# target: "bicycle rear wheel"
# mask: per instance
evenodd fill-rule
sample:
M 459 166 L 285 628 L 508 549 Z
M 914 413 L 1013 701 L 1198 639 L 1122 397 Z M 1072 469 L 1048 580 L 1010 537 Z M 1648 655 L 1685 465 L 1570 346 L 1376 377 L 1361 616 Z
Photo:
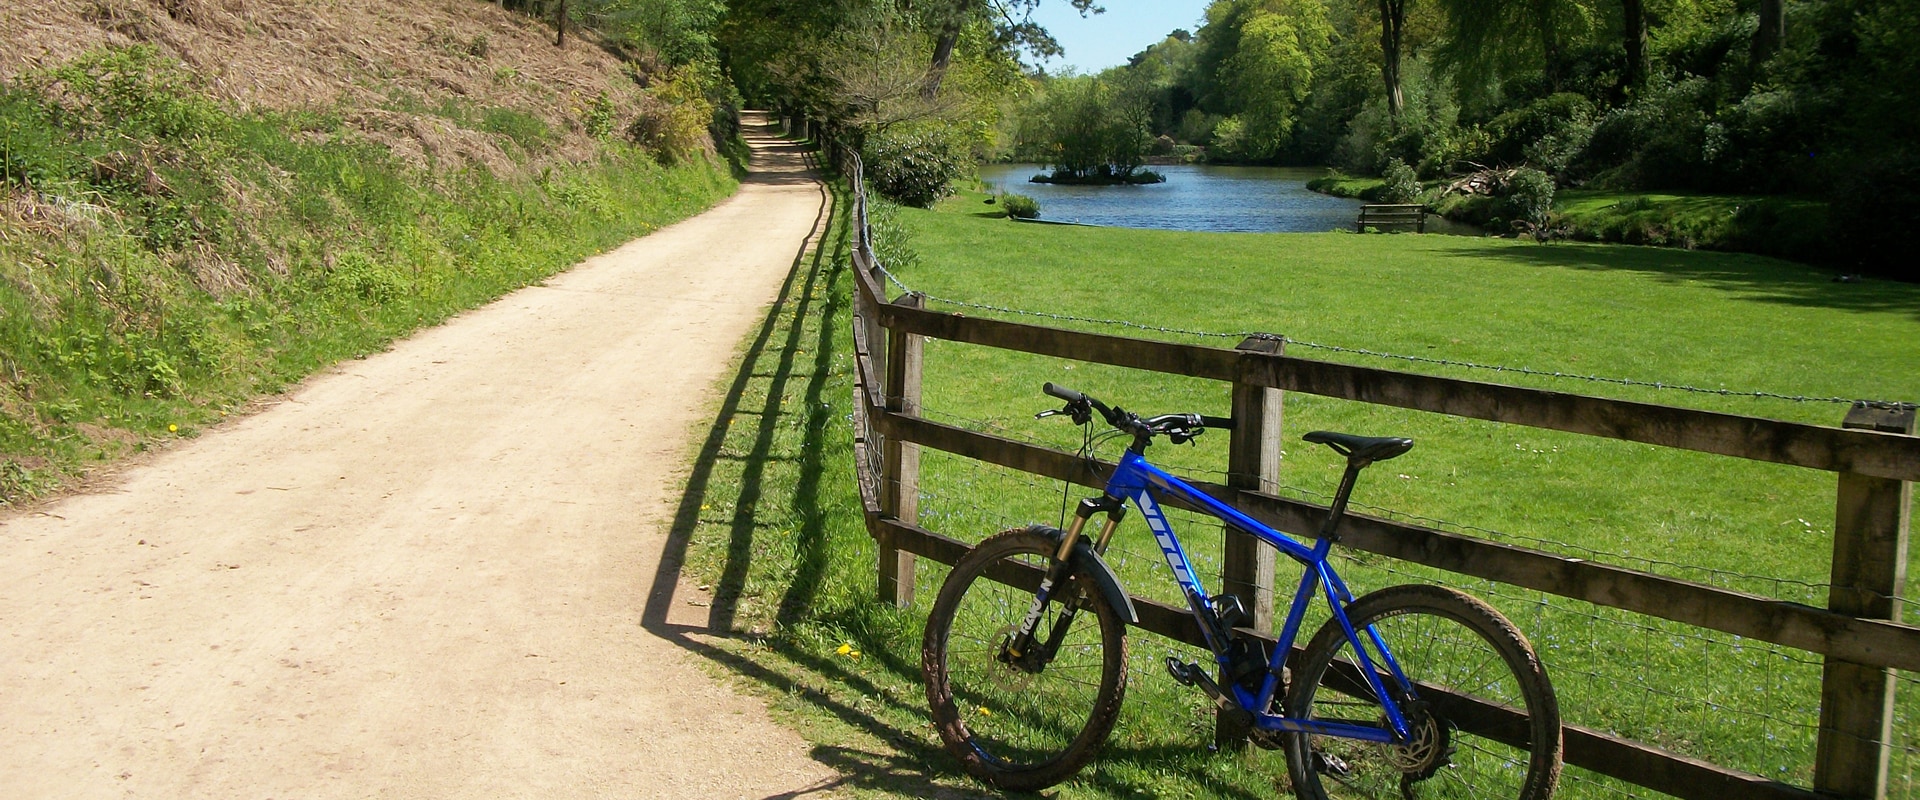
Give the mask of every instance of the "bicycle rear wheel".
M 985 540 L 955 566 L 940 590 L 927 624 L 923 646 L 923 672 L 934 723 L 948 750 L 977 778 L 1001 789 L 1036 790 L 1067 780 L 1098 752 L 1115 723 L 1126 685 L 1124 622 L 1097 589 L 1070 573 L 1043 610 L 1028 660 L 1010 656 L 1007 645 L 1029 612 L 1039 584 L 1059 544 L 1051 528 L 1010 529 Z M 1031 653 L 1048 641 L 1058 642 L 1050 658 L 1033 659 Z
M 1471 595 L 1436 586 L 1411 585 L 1386 588 L 1356 600 L 1346 613 L 1365 642 L 1365 626 L 1373 626 L 1416 689 L 1420 699 L 1395 697 L 1415 734 L 1413 743 L 1396 745 L 1301 733 L 1290 735 L 1286 754 L 1296 795 L 1311 800 L 1338 798 L 1456 798 L 1542 800 L 1552 794 L 1561 769 L 1562 734 L 1555 696 L 1543 666 L 1525 637 L 1500 613 Z M 1295 719 L 1334 719 L 1370 725 L 1387 725 L 1383 707 L 1366 682 L 1338 620 L 1329 620 L 1309 644 L 1294 675 L 1284 710 Z M 1388 691 L 1401 692 L 1369 643 L 1368 654 Z

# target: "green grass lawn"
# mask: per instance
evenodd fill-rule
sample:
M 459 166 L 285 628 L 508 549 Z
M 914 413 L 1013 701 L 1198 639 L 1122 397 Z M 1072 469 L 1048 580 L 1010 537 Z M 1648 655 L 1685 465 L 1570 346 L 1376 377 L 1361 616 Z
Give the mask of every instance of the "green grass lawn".
M 1796 396 L 1920 398 L 1920 287 L 1880 282 L 1835 283 L 1805 266 L 1751 256 L 1615 246 L 1412 235 L 1204 234 L 1020 225 L 973 215 L 979 199 L 962 197 L 937 211 L 895 210 L 876 225 L 884 256 L 907 284 L 941 298 L 1202 331 L 1285 333 L 1295 355 L 1835 425 L 1845 406 L 1519 375 L 1307 347 L 1310 342 L 1414 357 Z M 919 607 L 899 612 L 873 603 L 873 559 L 852 492 L 844 255 L 807 265 L 742 370 L 744 407 L 716 424 L 723 444 L 684 515 L 696 572 L 715 585 L 729 624 L 752 635 L 726 648 L 815 742 L 821 759 L 859 773 L 855 794 L 964 796 L 969 785 L 931 737 L 917 675 L 919 629 L 945 567 L 921 564 Z M 1829 474 L 1295 394 L 1287 396 L 1283 494 L 1320 501 L 1338 477 L 1335 459 L 1297 436 L 1321 428 L 1416 437 L 1414 452 L 1369 471 L 1357 492 L 1357 510 L 1809 604 L 1824 605 L 1835 477 Z M 1809 781 L 1820 666 L 1807 654 L 1352 553 L 1340 568 L 1359 591 L 1412 580 L 1450 583 L 1489 598 L 1527 631 L 1548 661 L 1567 719 L 1803 786 Z M 1133 684 L 1109 753 L 1057 796 L 1269 796 L 1286 791 L 1283 760 L 1276 753 L 1207 754 L 1211 724 L 1199 693 L 1173 685 L 1157 665 L 1173 646 L 1143 633 L 1134 639 Z M 1072 425 L 1030 416 L 1053 404 L 1038 388 L 1050 379 L 1142 411 L 1227 412 L 1224 385 L 930 341 L 925 368 L 928 417 L 1069 449 L 1080 441 Z M 969 541 L 1017 524 L 1060 519 L 1060 485 L 929 451 L 923 460 L 922 524 Z M 1135 593 L 1173 600 L 1163 565 L 1139 528 L 1126 526 L 1114 561 Z M 1216 480 L 1225 463 L 1224 436 L 1188 448 L 1158 447 L 1150 455 L 1189 474 Z M 1894 796 L 1911 796 L 1917 691 L 1904 677 Z M 1179 528 L 1201 572 L 1218 574 L 1218 530 L 1194 523 Z M 1619 786 L 1573 770 L 1561 797 L 1619 797 Z M 1236 338 L 1146 333 L 1089 323 L 1035 322 L 1232 347 Z
M 1559 222 L 1571 228 L 1577 238 L 1594 241 L 1704 248 L 1766 254 L 1806 261 L 1821 261 L 1829 245 L 1828 205 L 1824 201 L 1787 197 L 1619 192 L 1592 190 L 1565 190 L 1557 195 L 1555 209 Z
M 1590 189 L 1563 189 L 1556 192 L 1551 225 L 1564 228 L 1577 240 L 1762 254 L 1810 262 L 1823 262 L 1830 248 L 1827 202 L 1794 197 L 1622 191 Z M 1384 179 L 1333 174 L 1308 182 L 1308 189 L 1326 194 L 1376 202 Z M 1474 214 L 1471 207 L 1488 199 L 1433 195 L 1445 181 L 1427 183 L 1427 202 L 1438 211 L 1467 222 Z
M 1752 256 L 1573 243 L 1553 244 L 1443 236 L 1255 235 L 1011 226 L 960 214 L 901 210 L 884 231 L 909 237 L 914 253 L 898 271 L 906 284 L 941 298 L 1197 331 L 1279 333 L 1303 342 L 1430 359 L 1788 396 L 1899 399 L 1920 398 L 1920 287 L 1882 282 L 1840 283 L 1800 265 Z M 1367 475 L 1358 499 L 1382 513 L 1464 532 L 1814 605 L 1824 605 L 1835 478 L 1824 473 L 1295 394 L 1287 397 L 1285 493 L 1316 500 L 1330 493 L 1339 468 L 1328 452 L 1296 442 L 1298 433 L 1321 428 L 1413 436 L 1422 443 L 1413 453 Z M 1507 588 L 1467 583 L 1467 589 L 1492 596 L 1541 642 L 1559 679 L 1570 719 L 1792 782 L 1808 781 L 1818 671 L 1807 656 Z M 1144 412 L 1227 412 L 1227 391 L 1217 384 L 935 342 L 928 347 L 926 404 L 930 414 L 1071 446 L 1075 432 L 1026 418 L 1050 403 L 1036 391 L 1045 379 L 1075 386 Z M 1837 425 L 1845 405 L 1687 392 L 1473 369 L 1295 345 L 1289 351 L 1303 356 L 1784 419 Z M 992 529 L 1019 518 L 1057 519 L 1059 490 L 1011 475 L 992 486 L 974 464 L 943 464 L 923 489 L 929 510 L 955 518 L 947 532 Z M 1457 580 L 1361 558 L 1350 579 L 1369 588 L 1409 579 Z M 1205 478 L 1225 465 L 1223 440 L 1193 449 L 1154 453 Z M 1232 345 L 1237 339 L 1134 332 L 1130 334 Z M 1765 686 L 1765 709 L 1743 708 L 1735 701 Z M 1042 323 L 1125 333 L 1097 324 L 1038 320 Z M 1147 547 L 1135 583 L 1158 561 Z M 1195 551 L 1218 552 L 1203 535 Z

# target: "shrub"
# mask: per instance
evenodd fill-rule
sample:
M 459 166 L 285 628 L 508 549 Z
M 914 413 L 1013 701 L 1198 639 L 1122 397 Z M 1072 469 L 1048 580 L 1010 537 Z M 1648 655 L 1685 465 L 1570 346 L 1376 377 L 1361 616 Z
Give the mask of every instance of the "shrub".
M 603 90 L 586 101 L 581 110 L 582 126 L 588 134 L 597 138 L 609 136 L 613 131 L 616 111 L 613 101 Z
M 1421 190 L 1416 171 L 1397 156 L 1389 160 L 1383 173 L 1385 183 L 1380 195 L 1381 202 L 1400 204 L 1415 202 Z
M 1007 193 L 999 196 L 998 201 L 1011 217 L 1018 219 L 1037 219 L 1040 215 L 1040 207 L 1038 201 L 1031 197 L 1019 194 Z
M 530 152 L 539 149 L 549 136 L 550 132 L 545 122 L 538 116 L 512 108 L 489 108 L 484 113 L 480 125 L 482 131 L 506 136 L 523 149 Z
M 55 83 L 47 93 L 52 100 L 56 117 L 75 130 L 111 129 L 120 133 L 143 134 L 173 141 L 220 132 L 226 118 L 190 73 L 149 45 L 92 51 L 48 73 Z
M 78 157 L 69 152 L 37 97 L 11 87 L 0 88 L 0 183 L 40 188 L 68 177 Z
M 702 87 L 700 75 L 692 68 L 682 67 L 671 71 L 667 80 L 659 82 L 643 96 L 640 114 L 627 128 L 628 138 L 651 152 L 661 164 L 681 163 L 715 152 L 709 130 L 716 108 Z
M 1209 161 L 1229 163 L 1248 160 L 1250 156 L 1245 123 L 1238 115 L 1223 118 L 1213 127 L 1209 152 Z
M 379 303 L 389 302 L 404 293 L 404 279 L 396 270 L 357 250 L 350 250 L 339 255 L 327 277 L 327 288 L 344 299 L 355 299 Z
M 1175 132 L 1175 138 L 1179 141 L 1192 144 L 1207 144 L 1212 138 L 1215 128 L 1221 120 L 1220 116 L 1207 114 L 1197 109 L 1189 109 L 1183 115 Z
M 892 270 L 907 272 L 919 264 L 919 256 L 914 244 L 912 230 L 899 222 L 899 206 L 884 200 L 869 204 L 869 224 L 873 232 L 872 240 L 875 256 L 881 264 Z
M 1536 225 L 1544 224 L 1551 209 L 1555 192 L 1554 180 L 1543 171 L 1530 168 L 1515 169 L 1505 187 L 1505 216 L 1512 219 L 1523 219 Z
M 953 192 L 952 182 L 963 175 L 971 162 L 967 144 L 943 126 L 930 125 L 898 126 L 869 136 L 862 151 L 868 183 L 881 194 L 905 205 L 925 208 Z
M 1486 129 L 1491 141 L 1489 156 L 1495 161 L 1507 164 L 1526 163 L 1552 173 L 1562 172 L 1573 159 L 1584 150 L 1594 131 L 1594 105 L 1587 98 L 1571 93 L 1557 93 L 1501 114 L 1486 124 Z
M 1577 174 L 1594 174 L 1596 185 L 1651 189 L 1703 187 L 1710 184 L 1705 156 L 1708 152 L 1708 117 L 1713 86 L 1703 78 L 1690 79 L 1652 86 L 1631 104 L 1611 111 L 1596 121 L 1586 148 L 1568 167 Z

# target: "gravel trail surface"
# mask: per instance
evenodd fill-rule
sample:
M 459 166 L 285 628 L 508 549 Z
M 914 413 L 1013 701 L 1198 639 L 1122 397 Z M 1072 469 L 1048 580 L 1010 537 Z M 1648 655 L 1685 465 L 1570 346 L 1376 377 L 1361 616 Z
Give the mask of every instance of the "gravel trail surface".
M 328 370 L 263 410 L 126 468 L 106 486 L 0 519 L 0 796 L 11 798 L 462 798 L 769 797 L 829 790 L 836 778 L 795 734 L 768 721 L 764 704 L 713 681 L 688 650 L 656 632 L 705 624 L 706 611 L 682 600 L 663 626 L 642 627 L 647 598 L 674 591 L 653 584 L 698 423 L 708 418 L 741 338 L 755 326 L 824 214 L 825 194 L 798 151 L 749 118 L 756 173 L 724 204 L 368 357 Z

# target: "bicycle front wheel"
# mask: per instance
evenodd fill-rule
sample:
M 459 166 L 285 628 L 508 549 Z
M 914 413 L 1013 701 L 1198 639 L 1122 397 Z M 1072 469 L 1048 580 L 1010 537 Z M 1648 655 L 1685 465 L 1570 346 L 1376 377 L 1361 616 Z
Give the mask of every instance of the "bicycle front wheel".
M 946 746 L 975 777 L 1000 789 L 1035 790 L 1067 780 L 1095 755 L 1113 727 L 1126 684 L 1124 622 L 1093 585 L 1071 572 L 1042 610 L 1034 643 L 1018 654 L 1010 647 L 1032 606 L 1040 582 L 1059 546 L 1050 528 L 1010 530 L 984 540 L 953 568 L 941 589 L 927 624 L 923 646 L 923 670 L 934 723 Z
M 1410 585 L 1387 588 L 1356 600 L 1346 611 L 1381 679 L 1407 717 L 1413 740 L 1405 744 L 1385 744 L 1303 733 L 1291 734 L 1286 751 L 1296 795 L 1309 800 L 1333 798 L 1455 798 L 1543 800 L 1553 792 L 1561 767 L 1562 732 L 1554 693 L 1542 664 L 1524 636 L 1500 613 L 1472 595 L 1436 586 Z M 1336 620 L 1329 620 L 1313 638 L 1294 673 L 1285 708 L 1287 717 L 1387 726 L 1385 710 L 1363 677 L 1350 642 Z M 1371 626 L 1414 686 L 1415 697 L 1408 697 L 1385 667 L 1365 630 Z

